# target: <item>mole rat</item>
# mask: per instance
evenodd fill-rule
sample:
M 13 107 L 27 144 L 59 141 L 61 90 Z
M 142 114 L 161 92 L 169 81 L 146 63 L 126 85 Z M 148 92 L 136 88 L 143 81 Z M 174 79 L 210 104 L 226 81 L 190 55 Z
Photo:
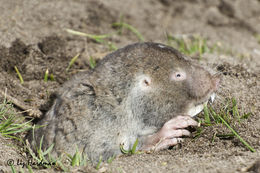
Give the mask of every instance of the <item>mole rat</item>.
M 76 74 L 71 80 L 67 81 L 57 93 L 57 97 L 51 108 L 37 124 L 45 126 L 34 130 L 34 136 L 31 132 L 28 138 L 32 146 L 38 146 L 43 135 L 43 141 L 42 145 L 43 149 L 47 149 L 50 145 L 54 144 L 52 155 L 58 155 L 65 153 L 74 154 L 76 149 L 83 152 L 94 163 L 98 161 L 101 155 L 104 160 L 121 153 L 120 146 L 127 150 L 131 149 L 138 138 L 137 150 L 146 151 L 158 151 L 175 145 L 182 141 L 181 137 L 190 135 L 190 133 L 186 128 L 190 126 L 197 126 L 197 122 L 192 117 L 199 113 L 203 109 L 203 105 L 207 102 L 217 89 L 220 81 L 220 76 L 211 74 L 206 70 L 180 53 L 175 49 L 162 44 L 156 43 L 147 42 L 143 43 L 136 43 L 117 50 L 103 58 L 94 69 L 88 72 Z

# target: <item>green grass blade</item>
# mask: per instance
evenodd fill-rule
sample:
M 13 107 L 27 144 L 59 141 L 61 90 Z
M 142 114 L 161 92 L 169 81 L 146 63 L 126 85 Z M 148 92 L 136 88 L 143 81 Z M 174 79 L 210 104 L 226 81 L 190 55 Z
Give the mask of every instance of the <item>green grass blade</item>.
M 131 150 L 131 153 L 134 154 L 136 153 L 136 148 L 138 144 L 138 138 L 137 138 Z
M 87 157 L 82 154 L 82 157 L 80 159 L 80 165 L 78 166 L 86 166 L 87 164 Z
M 255 152 L 255 148 L 254 150 L 243 138 L 239 136 L 237 132 L 230 126 L 229 125 L 222 117 L 218 115 L 219 119 L 228 127 L 226 128 L 229 128 L 236 137 L 247 147 L 250 151 Z
M 123 154 L 129 154 L 129 151 L 124 149 L 123 146 L 125 145 L 120 144 L 120 149 Z
M 29 153 L 32 157 L 33 159 L 39 162 L 41 161 L 35 154 L 30 147 L 30 145 L 28 141 L 29 140 L 26 140 L 26 144 L 27 146 L 26 147 Z M 37 148 L 37 150 L 38 150 L 38 149 Z
M 108 34 L 98 35 L 94 35 L 81 32 L 69 29 L 66 29 L 67 32 L 75 35 L 84 36 L 92 39 L 100 43 L 103 43 L 104 41 L 103 39 L 111 37 L 113 34 Z
M 216 131 L 213 135 L 211 142 L 212 143 L 215 141 L 216 135 L 217 134 Z
M 20 172 L 18 173 L 24 173 L 24 169 L 22 168 L 20 168 Z
M 12 123 L 13 118 L 12 120 L 11 118 L 9 119 L 8 119 L 4 122 L 1 124 L 0 125 L 0 131 L 1 133 L 9 127 Z
M 205 105 L 204 108 L 204 120 L 206 124 L 211 124 L 211 120 L 210 119 L 208 107 Z
M 96 65 L 96 63 L 95 59 L 91 56 L 90 55 L 89 63 L 91 68 L 94 69 Z
M 56 162 L 59 167 L 65 172 L 68 172 L 68 168 L 65 167 L 63 163 L 59 160 L 56 161 L 58 162 Z
M 19 133 L 30 130 L 32 128 L 30 127 L 26 128 L 25 128 L 17 130 L 6 132 L 2 132 L 3 136 L 4 135 L 12 134 Z
M 12 173 L 16 173 L 16 170 L 13 165 L 10 166 L 11 168 Z
M 43 159 L 42 156 L 42 146 L 44 135 L 43 135 L 40 140 L 40 142 L 39 147 L 37 151 L 39 155 L 41 161 Z
M 111 162 L 115 159 L 115 155 L 111 156 L 113 157 L 109 157 L 109 159 L 107 161 L 108 164 L 113 163 Z
M 116 45 L 110 42 L 108 42 L 107 45 L 110 51 L 114 51 L 118 49 Z
M 75 62 L 79 56 L 81 54 L 78 53 L 77 55 L 73 57 L 69 63 L 68 67 L 66 68 L 66 72 L 68 72 L 71 67 Z
M 214 122 L 218 124 L 218 123 L 222 121 L 218 118 L 217 114 L 212 107 L 209 107 L 210 111 L 212 115 L 212 117 L 214 120 Z
M 51 81 L 55 81 L 54 75 L 52 74 L 50 74 L 50 77 L 49 77 Z
M 236 135 L 232 133 L 233 134 L 217 134 L 216 137 L 223 138 L 227 138 L 234 137 Z
M 48 68 L 45 72 L 44 79 L 45 82 L 49 81 L 48 80 L 49 72 Z
M 235 116 L 238 120 L 239 124 L 241 121 L 240 120 L 240 116 L 237 105 L 237 102 L 235 98 L 232 98 L 232 112 L 233 116 Z
M 50 153 L 52 150 L 54 146 L 54 144 L 52 144 L 47 150 L 42 153 L 43 157 L 44 156 Z
M 33 173 L 32 167 L 29 165 L 27 167 L 29 171 L 29 173 Z
M 23 78 L 21 74 L 16 66 L 14 66 L 16 72 L 20 80 L 20 83 L 23 84 L 24 82 Z
M 117 27 L 121 28 L 125 28 L 129 30 L 135 34 L 138 38 L 139 40 L 143 42 L 144 40 L 144 38 L 138 30 L 132 26 L 126 23 L 120 22 L 118 23 L 114 23 L 111 25 Z
M 33 120 L 30 120 L 26 122 L 21 124 L 13 123 L 12 119 L 13 120 L 13 118 L 11 119 L 8 119 L 8 125 L 12 126 L 6 130 L 10 131 L 24 127 L 27 127 L 25 126 L 30 127 L 32 128 L 32 127 L 29 123 Z M 1 128 L 0 130 L 1 132 Z
M 100 168 L 100 166 L 102 162 L 102 156 L 100 156 L 99 161 L 96 167 L 96 170 L 99 170 Z
M 22 139 L 21 138 L 10 135 L 6 135 L 2 134 L 2 136 L 13 139 L 20 141 L 22 141 Z
M 76 149 L 76 152 L 73 157 L 71 163 L 72 166 L 79 166 L 80 164 L 80 155 L 78 151 L 78 149 Z

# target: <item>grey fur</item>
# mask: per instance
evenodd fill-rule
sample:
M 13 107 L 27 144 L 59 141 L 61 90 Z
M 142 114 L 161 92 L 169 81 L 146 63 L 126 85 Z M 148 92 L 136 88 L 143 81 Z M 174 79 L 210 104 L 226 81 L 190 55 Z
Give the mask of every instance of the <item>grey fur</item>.
M 185 115 L 189 106 L 198 104 L 209 99 L 209 95 L 213 92 L 212 87 L 212 75 L 201 67 L 192 62 L 186 58 L 176 50 L 165 45 L 154 43 L 137 43 L 125 47 L 114 52 L 106 56 L 92 72 L 77 74 L 59 90 L 57 98 L 52 107 L 39 123 L 47 126 L 35 130 L 35 139 L 29 134 L 29 139 L 33 145 L 38 145 L 42 135 L 44 135 L 44 140 L 43 147 L 46 148 L 52 144 L 55 144 L 53 153 L 58 155 L 64 152 L 74 154 L 76 146 L 87 154 L 90 159 L 95 162 L 102 156 L 104 160 L 110 157 L 121 153 L 119 145 L 124 144 L 124 149 L 130 149 L 137 138 L 139 139 L 138 149 L 143 146 L 147 136 L 155 133 L 162 127 L 165 122 L 178 115 Z M 183 81 L 171 81 L 170 78 L 171 73 L 180 69 L 187 73 L 187 80 Z M 140 82 L 146 78 L 151 79 L 151 89 L 148 91 L 143 91 Z

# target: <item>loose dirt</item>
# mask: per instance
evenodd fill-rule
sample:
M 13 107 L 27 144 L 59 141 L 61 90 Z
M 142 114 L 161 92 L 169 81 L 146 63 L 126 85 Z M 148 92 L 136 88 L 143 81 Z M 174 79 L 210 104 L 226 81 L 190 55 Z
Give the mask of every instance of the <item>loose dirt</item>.
M 71 29 L 91 34 L 103 34 L 114 33 L 118 30 L 110 25 L 115 22 L 119 22 L 123 18 L 124 22 L 132 25 L 143 35 L 146 41 L 167 43 L 166 33 L 173 36 L 188 35 L 199 35 L 207 40 L 209 46 L 219 45 L 219 51 L 203 54 L 200 63 L 223 74 L 223 78 L 214 106 L 217 111 L 227 100 L 233 97 L 237 99 L 239 112 L 252 112 L 250 117 L 240 123 L 235 123 L 234 128 L 257 152 L 251 153 L 237 138 L 225 139 L 216 138 L 212 143 L 212 138 L 215 132 L 226 134 L 231 132 L 223 125 L 206 127 L 200 137 L 195 140 L 189 138 L 183 143 L 173 149 L 149 154 L 140 154 L 118 157 L 111 163 L 101 165 L 101 171 L 116 172 L 244 172 L 255 163 L 256 168 L 251 171 L 257 170 L 257 160 L 260 156 L 260 44 L 255 35 L 260 34 L 260 0 L 247 1 L 241 0 L 185 0 L 181 1 L 169 0 L 149 0 L 143 1 L 133 0 L 129 1 L 111 0 L 67 0 L 59 1 L 47 0 L 43 1 L 33 0 L 16 1 L 12 0 L 0 0 L 0 89 L 2 93 L 6 91 L 9 99 L 15 98 L 18 103 L 16 108 L 17 112 L 27 108 L 38 110 L 43 114 L 48 110 L 55 95 L 55 91 L 74 74 L 80 71 L 86 71 L 90 69 L 89 60 L 91 56 L 97 61 L 111 51 L 107 45 L 98 43 L 86 37 L 76 36 L 65 31 Z M 26 162 L 26 156 L 22 155 L 17 148 L 11 147 L 17 142 L 0 137 L 0 170 L 8 172 L 12 169 L 6 163 L 8 159 L 16 159 L 23 158 Z M 115 34 L 107 40 L 119 48 L 131 43 L 139 41 L 135 34 L 127 30 L 123 30 L 122 35 Z M 71 168 L 75 172 L 95 172 L 94 168 L 88 167 Z M 44 82 L 44 75 L 47 69 L 54 77 L 54 81 Z M 70 60 L 80 52 L 79 57 L 70 69 L 66 72 Z M 14 67 L 18 68 L 25 82 L 21 84 Z M 49 172 L 55 170 L 40 170 Z M 19 170 L 19 166 L 14 166 Z

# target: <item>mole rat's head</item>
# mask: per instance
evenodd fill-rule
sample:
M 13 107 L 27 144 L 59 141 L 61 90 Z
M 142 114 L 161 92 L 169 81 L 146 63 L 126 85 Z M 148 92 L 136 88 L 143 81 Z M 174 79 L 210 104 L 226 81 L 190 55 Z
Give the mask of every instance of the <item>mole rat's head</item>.
M 220 78 L 218 75 L 212 75 L 203 68 L 187 59 L 176 50 L 165 45 L 153 43 L 144 43 L 140 47 L 139 58 L 142 62 L 136 62 L 139 66 L 137 64 L 135 80 L 128 98 L 131 98 L 130 104 L 132 113 L 136 116 L 140 116 L 146 124 L 158 126 L 177 115 L 185 115 L 194 116 L 200 112 L 203 108 L 203 104 L 207 103 L 207 102 L 217 89 L 219 84 Z

